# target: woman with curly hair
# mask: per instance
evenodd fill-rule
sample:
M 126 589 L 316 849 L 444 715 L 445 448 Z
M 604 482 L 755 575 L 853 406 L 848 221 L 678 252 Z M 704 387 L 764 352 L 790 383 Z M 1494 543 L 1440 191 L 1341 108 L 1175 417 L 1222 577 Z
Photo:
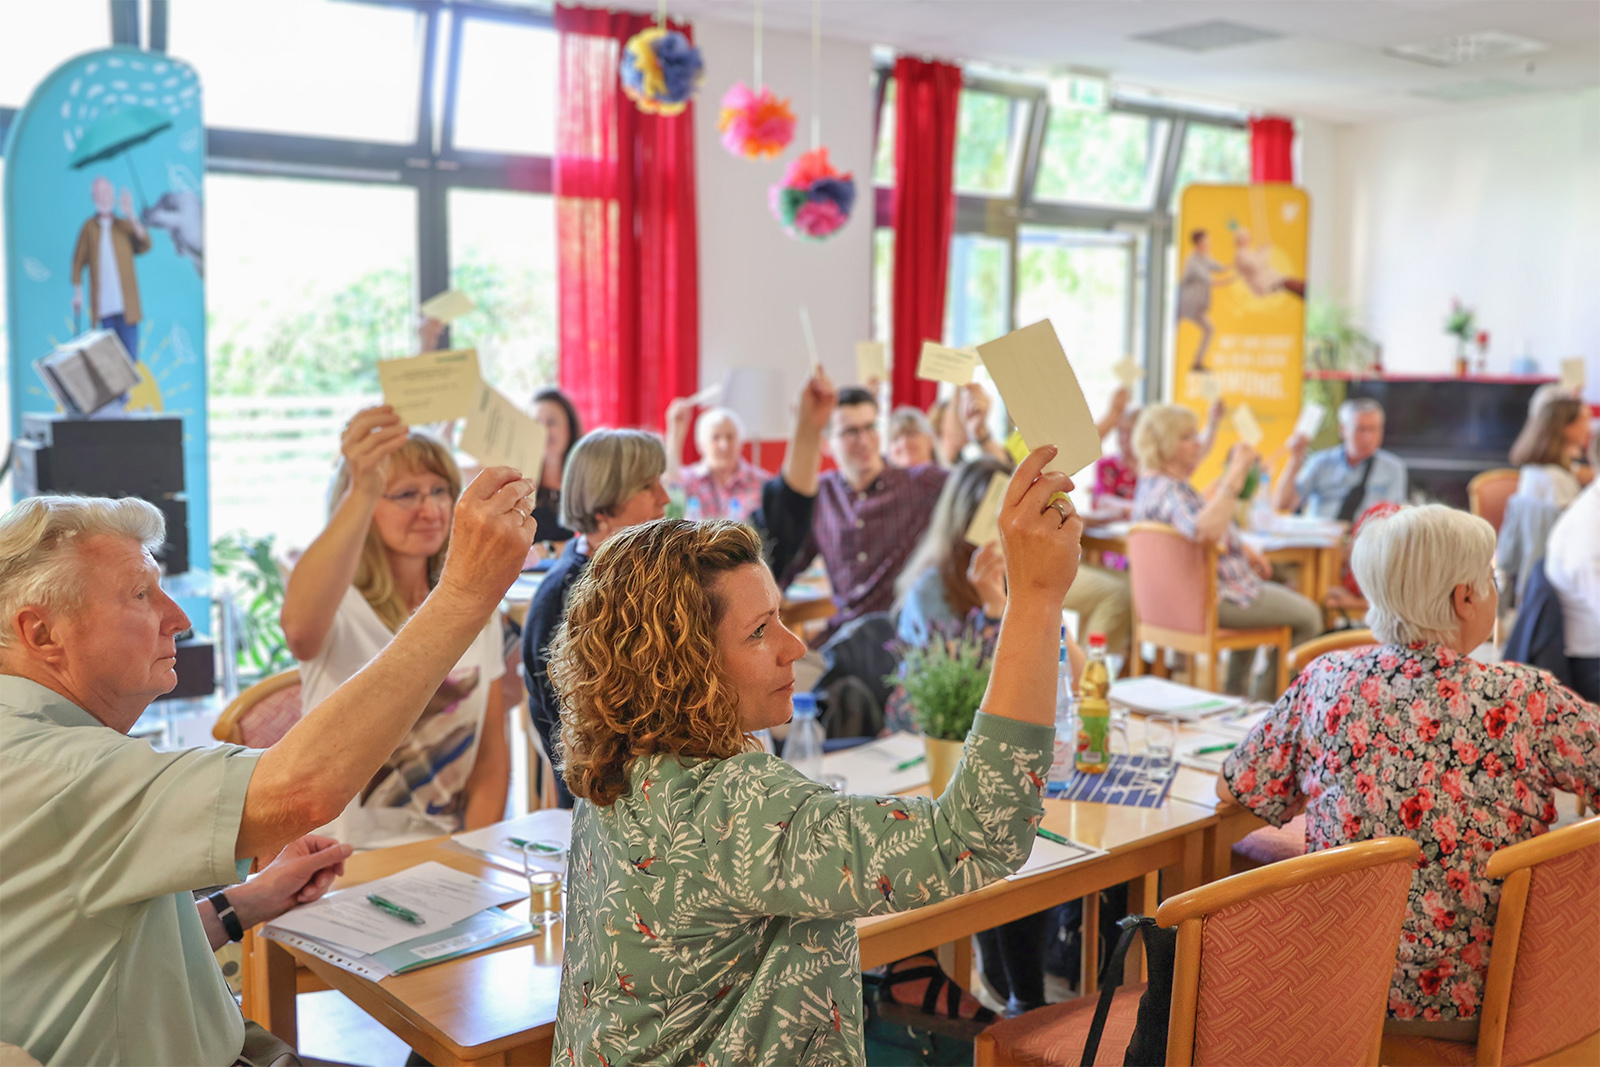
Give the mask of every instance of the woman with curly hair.
M 1053 740 L 1053 692 L 1061 599 L 1075 577 L 1082 525 L 1064 497 L 1071 479 L 1043 471 L 1055 448 L 1034 451 L 1011 480 L 1000 520 L 1011 590 L 988 689 L 957 772 L 941 798 L 840 796 L 756 747 L 750 732 L 788 721 L 802 643 L 779 622 L 779 593 L 751 529 L 727 522 L 659 521 L 624 531 L 598 551 L 572 593 L 566 621 L 552 645 L 551 676 L 561 700 L 563 767 L 577 802 L 569 867 L 565 954 L 555 1038 L 555 1059 L 565 1063 L 864 1063 L 856 917 L 918 907 L 978 888 L 1017 870 L 1031 849 Z

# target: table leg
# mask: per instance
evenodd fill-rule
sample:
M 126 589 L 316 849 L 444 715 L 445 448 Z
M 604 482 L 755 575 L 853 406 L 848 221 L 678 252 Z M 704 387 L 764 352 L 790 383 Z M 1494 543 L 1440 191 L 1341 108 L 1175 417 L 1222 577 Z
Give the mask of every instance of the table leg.
M 1099 892 L 1082 897 L 1081 914 L 1081 929 L 1082 953 L 1079 989 L 1080 995 L 1089 995 L 1098 991 L 1099 949 Z
M 1206 833 L 1212 832 L 1208 830 L 1203 833 L 1189 833 L 1184 840 L 1184 852 L 1180 867 L 1179 882 L 1181 892 L 1195 888 L 1204 883 L 1206 874 L 1205 855 Z
M 296 989 L 297 985 L 296 962 L 292 955 L 276 942 L 258 936 L 246 965 L 252 968 L 252 985 L 257 992 L 254 998 L 254 1020 L 290 1045 L 297 1045 Z

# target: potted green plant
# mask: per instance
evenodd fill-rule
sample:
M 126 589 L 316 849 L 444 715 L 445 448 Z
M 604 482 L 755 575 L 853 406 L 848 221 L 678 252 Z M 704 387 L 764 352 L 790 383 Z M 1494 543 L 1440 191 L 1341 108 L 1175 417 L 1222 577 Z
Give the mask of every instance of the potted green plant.
M 992 663 L 992 642 L 981 622 L 974 620 L 958 627 L 936 628 L 925 645 L 898 644 L 899 672 L 887 680 L 898 683 L 910 707 L 911 717 L 924 736 L 931 791 L 937 796 L 944 791 L 961 757 L 962 747 L 987 687 Z
M 274 539 L 271 535 L 258 538 L 241 531 L 222 534 L 212 545 L 212 569 L 215 574 L 231 586 L 233 598 L 238 611 L 238 666 L 246 682 L 252 682 L 295 665 L 295 659 L 288 649 L 279 621 L 285 594 L 284 578 L 273 557 Z

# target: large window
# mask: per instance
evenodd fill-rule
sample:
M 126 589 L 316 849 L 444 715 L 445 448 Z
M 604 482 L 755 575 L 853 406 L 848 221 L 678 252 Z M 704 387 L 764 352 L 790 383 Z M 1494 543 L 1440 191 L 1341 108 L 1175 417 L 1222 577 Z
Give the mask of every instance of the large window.
M 8 0 L 4 5 L 5 32 L 0 32 L 0 107 L 20 108 L 37 85 L 66 58 L 107 46 L 109 42 L 109 10 L 106 0 L 51 0 L 47 3 L 31 3 L 26 0 Z
M 1141 207 L 1152 202 L 1156 165 L 1161 159 L 1167 125 L 1142 115 L 1076 110 L 1053 111 L 1048 121 L 1034 191 L 1040 200 Z
M 526 402 L 537 388 L 554 382 L 557 374 L 557 321 L 555 303 L 555 220 L 553 197 L 509 192 L 456 189 L 449 195 L 451 285 L 471 294 L 478 308 L 452 327 L 451 345 L 478 349 L 483 374 L 514 401 Z

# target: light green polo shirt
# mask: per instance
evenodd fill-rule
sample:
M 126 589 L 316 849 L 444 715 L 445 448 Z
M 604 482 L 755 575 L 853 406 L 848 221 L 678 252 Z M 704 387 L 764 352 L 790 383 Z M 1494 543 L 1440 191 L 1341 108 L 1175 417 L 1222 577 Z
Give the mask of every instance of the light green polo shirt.
M 233 858 L 246 790 L 260 753 L 234 746 L 163 753 L 115 731 L 57 693 L 23 678 L 0 675 L 0 1040 L 23 1047 L 44 1064 L 231 1065 L 243 1046 L 244 1024 L 211 950 L 190 891 L 241 880 L 248 864 Z

